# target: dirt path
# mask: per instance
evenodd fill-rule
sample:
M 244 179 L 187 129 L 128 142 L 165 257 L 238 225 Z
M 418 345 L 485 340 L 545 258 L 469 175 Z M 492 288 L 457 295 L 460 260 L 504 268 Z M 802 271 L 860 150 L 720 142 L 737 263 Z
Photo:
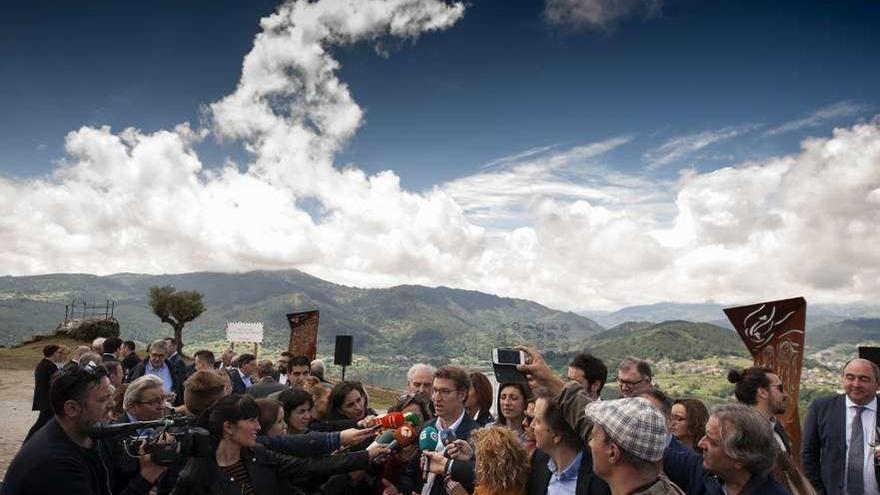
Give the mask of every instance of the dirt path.
M 27 432 L 37 417 L 37 412 L 31 411 L 33 388 L 33 370 L 5 369 L 0 369 L 0 410 L 3 418 L 0 422 L 0 480 L 4 477 L 10 462 L 19 449 Z

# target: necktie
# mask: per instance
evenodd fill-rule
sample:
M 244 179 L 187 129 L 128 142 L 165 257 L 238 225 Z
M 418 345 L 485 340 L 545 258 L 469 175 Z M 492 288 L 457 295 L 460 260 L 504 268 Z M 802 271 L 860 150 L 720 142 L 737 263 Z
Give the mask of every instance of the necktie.
M 864 440 L 862 422 L 861 418 L 864 407 L 860 406 L 855 406 L 856 412 L 852 424 L 852 429 L 849 448 L 847 455 L 848 460 L 846 477 L 847 491 L 848 495 L 863 495 L 864 491 L 863 466 L 864 462 Z

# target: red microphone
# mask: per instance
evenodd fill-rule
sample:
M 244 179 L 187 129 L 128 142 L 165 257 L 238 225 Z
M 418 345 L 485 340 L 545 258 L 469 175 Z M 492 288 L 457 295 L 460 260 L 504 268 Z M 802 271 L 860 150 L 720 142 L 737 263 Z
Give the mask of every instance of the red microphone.
M 400 427 L 404 425 L 405 421 L 404 415 L 400 412 L 392 412 L 375 418 L 375 421 L 385 429 L 395 429 Z

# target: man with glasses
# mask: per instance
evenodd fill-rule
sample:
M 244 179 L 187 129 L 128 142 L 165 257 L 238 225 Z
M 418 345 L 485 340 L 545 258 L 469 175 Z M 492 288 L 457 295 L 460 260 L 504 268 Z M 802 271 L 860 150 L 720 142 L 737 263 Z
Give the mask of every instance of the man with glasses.
M 652 388 L 652 372 L 649 363 L 643 360 L 632 357 L 627 357 L 622 360 L 618 368 L 618 375 L 617 380 L 621 397 L 625 398 L 638 397 L 647 392 Z
M 790 456 L 791 452 L 791 441 L 781 424 L 777 420 L 776 415 L 784 413 L 788 405 L 789 397 L 784 388 L 781 380 L 771 369 L 763 367 L 751 367 L 740 370 L 731 370 L 728 374 L 728 381 L 735 384 L 734 394 L 739 402 L 752 407 L 772 424 L 775 438 L 780 449 Z
M 471 432 L 479 427 L 478 423 L 465 412 L 465 404 L 471 383 L 467 372 L 462 368 L 454 366 L 443 366 L 434 373 L 431 390 L 432 400 L 437 417 L 425 423 L 423 428 L 430 426 L 441 432 L 448 429 L 453 431 L 457 439 L 467 441 L 470 437 Z M 436 495 L 446 495 L 442 476 L 432 473 L 423 482 L 420 457 L 416 456 L 407 467 L 397 487 L 387 485 L 384 495 L 394 495 L 398 493 L 409 494 L 414 491 Z M 427 453 L 427 462 L 435 464 L 433 470 L 451 474 L 454 480 L 463 484 L 470 493 L 473 489 L 473 463 L 452 461 L 442 455 L 445 449 L 443 442 L 438 442 L 435 454 Z
M 159 339 L 150 344 L 148 357 L 133 369 L 129 379 L 133 381 L 145 375 L 154 375 L 161 379 L 164 392 L 171 397 L 172 405 L 177 406 L 183 403 L 183 389 L 181 380 L 177 373 L 173 371 L 171 363 L 167 360 L 168 350 L 168 345 L 167 341 L 163 339 Z
M 41 495 L 60 492 L 82 495 L 104 495 L 118 493 L 129 495 L 146 495 L 166 469 L 153 463 L 148 456 L 138 456 L 138 474 L 120 490 L 112 490 L 117 475 L 111 458 L 103 444 L 88 437 L 89 429 L 97 423 L 105 423 L 109 421 L 113 403 L 110 385 L 105 369 L 99 364 L 90 363 L 85 366 L 70 366 L 59 372 L 52 380 L 50 396 L 54 417 L 22 447 L 9 466 L 0 495 Z

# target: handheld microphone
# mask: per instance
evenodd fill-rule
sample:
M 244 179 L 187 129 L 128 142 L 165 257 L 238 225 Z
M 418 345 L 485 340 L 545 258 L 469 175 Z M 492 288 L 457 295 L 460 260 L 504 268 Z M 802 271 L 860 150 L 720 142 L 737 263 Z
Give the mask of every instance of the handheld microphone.
M 405 424 L 393 432 L 393 440 L 388 444 L 388 448 L 393 451 L 395 450 L 404 448 L 414 443 L 418 436 L 414 426 L 407 424 Z
M 433 426 L 427 426 L 421 430 L 419 437 L 419 447 L 421 451 L 435 451 L 438 443 L 438 430 Z M 428 464 L 423 456 L 422 461 L 422 470 L 423 480 L 427 480 L 428 476 Z
M 387 445 L 393 442 L 395 438 L 393 430 L 385 430 L 382 434 L 373 441 L 367 449 L 374 447 L 378 445 Z
M 393 429 L 398 428 L 403 425 L 405 421 L 404 416 L 401 412 L 395 411 L 375 418 L 375 421 L 384 428 L 389 429 Z
M 403 414 L 404 422 L 408 423 L 414 427 L 420 426 L 421 422 L 419 415 L 414 412 L 410 411 Z

